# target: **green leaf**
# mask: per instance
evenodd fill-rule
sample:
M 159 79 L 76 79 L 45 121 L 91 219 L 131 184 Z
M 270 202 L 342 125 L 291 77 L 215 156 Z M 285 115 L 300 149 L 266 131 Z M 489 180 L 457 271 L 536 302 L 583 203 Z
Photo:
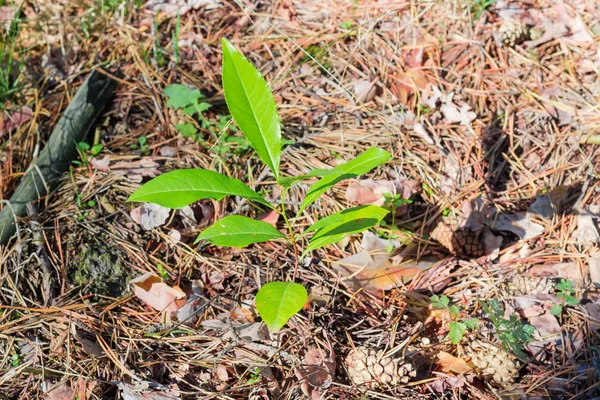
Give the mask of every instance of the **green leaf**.
M 579 304 L 580 300 L 577 298 L 570 295 L 567 295 L 566 297 L 566 301 L 567 305 L 569 305 L 573 306 Z
M 211 226 L 205 229 L 198 237 L 196 241 L 203 240 L 208 240 L 213 244 L 219 246 L 233 247 L 242 248 L 254 243 L 258 243 L 280 238 L 286 238 L 283 234 L 267 222 L 256 220 L 242 216 L 227 216 L 217 221 Z
M 561 314 L 563 309 L 561 305 L 559 304 L 555 304 L 557 305 L 552 306 L 550 310 L 552 315 L 556 316 Z
M 369 218 L 373 218 L 381 221 L 390 211 L 381 207 L 370 205 L 365 205 L 343 210 L 339 212 L 321 219 L 316 222 L 304 231 L 304 233 L 325 228 L 331 228 L 338 225 L 360 219 Z
M 334 169 L 327 170 L 325 169 L 316 169 L 311 171 L 307 174 L 290 177 L 280 177 L 279 183 L 285 188 L 289 188 L 299 182 L 313 177 L 318 177 L 329 176 L 333 175 L 338 176 L 340 173 Z
M 277 332 L 284 326 L 291 317 L 301 310 L 308 298 L 308 294 L 304 286 L 291 282 L 271 282 L 263 286 L 258 292 L 255 299 L 256 308 L 259 314 L 268 327 L 271 332 Z
M 182 124 L 175 124 L 175 127 L 184 137 L 195 138 L 195 134 L 197 133 L 197 130 L 192 124 L 186 123 Z
M 380 219 L 374 218 L 363 218 L 347 222 L 321 229 L 312 237 L 304 253 L 305 254 L 311 251 L 342 240 L 347 235 L 362 232 L 376 225 L 380 222 Z
M 168 97 L 167 105 L 177 109 L 183 108 L 189 105 L 197 102 L 202 96 L 198 89 L 192 89 L 185 85 L 181 84 L 172 84 L 167 86 L 164 90 L 164 94 Z
M 168 208 L 181 208 L 201 199 L 209 199 L 219 200 L 229 195 L 239 196 L 262 204 L 270 208 L 273 208 L 267 201 L 239 180 L 231 178 L 213 171 L 201 169 L 185 169 L 172 171 L 158 176 L 140 187 L 131 196 L 127 201 L 155 203 Z
M 377 148 L 370 148 L 355 158 L 343 164 L 339 165 L 332 170 L 337 173 L 325 176 L 315 183 L 308 192 L 302 204 L 298 213 L 299 214 L 309 205 L 318 199 L 323 193 L 336 184 L 341 181 L 359 176 L 386 162 L 390 158 L 390 154 L 385 150 Z
M 226 102 L 232 116 L 244 135 L 252 145 L 261 159 L 270 167 L 277 179 L 279 178 L 280 159 L 282 146 L 280 123 L 274 98 L 266 82 L 255 67 L 224 38 L 222 42 L 223 52 L 223 85 Z
M 448 335 L 454 345 L 458 344 L 462 339 L 467 327 L 464 323 L 459 322 L 455 321 L 453 321 L 449 323 L 449 333 Z
M 440 296 L 436 295 L 431 296 L 431 300 L 433 307 L 441 309 L 448 308 L 449 302 L 449 298 L 445 295 Z
M 201 103 L 194 103 L 184 108 L 184 113 L 187 115 L 191 116 L 197 113 L 197 114 L 201 114 L 205 111 L 212 107 L 210 103 L 203 102 Z
M 471 318 L 473 319 L 463 319 L 462 321 L 466 326 L 468 328 L 472 330 L 476 329 L 480 321 L 476 318 Z

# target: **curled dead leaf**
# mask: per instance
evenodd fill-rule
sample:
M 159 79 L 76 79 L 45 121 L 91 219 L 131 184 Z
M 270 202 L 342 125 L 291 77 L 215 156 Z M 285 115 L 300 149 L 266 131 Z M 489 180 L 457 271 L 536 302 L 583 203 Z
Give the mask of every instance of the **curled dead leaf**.
M 461 375 L 472 371 L 472 369 L 467 363 L 464 359 L 454 356 L 444 351 L 439 352 L 437 358 L 436 363 L 441 369 L 443 371 L 447 373 L 450 372 Z
M 185 304 L 185 299 L 186 295 L 178 286 L 172 287 L 168 286 L 160 277 L 153 273 L 149 272 L 134 279 L 130 282 L 133 286 L 135 295 L 146 304 L 158 311 L 164 311 L 169 312 L 176 311 Z

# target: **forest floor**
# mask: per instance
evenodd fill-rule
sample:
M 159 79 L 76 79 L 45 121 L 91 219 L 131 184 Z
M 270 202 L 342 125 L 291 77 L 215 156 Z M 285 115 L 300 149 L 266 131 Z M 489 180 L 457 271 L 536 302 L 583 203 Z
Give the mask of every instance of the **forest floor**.
M 0 249 L 0 399 L 447 399 L 584 399 L 600 397 L 600 184 L 597 167 L 600 155 L 600 12 L 595 0 L 310 1 L 158 0 L 0 0 L 0 199 L 8 200 L 82 81 L 98 66 L 120 81 L 115 96 L 101 114 L 60 186 L 19 222 L 16 239 Z M 292 175 L 331 168 L 376 145 L 392 153 L 392 160 L 368 174 L 341 182 L 300 215 L 297 231 L 323 217 L 357 204 L 376 204 L 390 209 L 393 215 L 376 228 L 313 252 L 299 261 L 292 247 L 278 240 L 234 250 L 193 242 L 198 233 L 218 219 L 231 213 L 265 218 L 283 230 L 282 222 L 235 197 L 199 202 L 177 212 L 126 201 L 148 179 L 176 168 L 207 168 L 241 179 L 274 203 L 281 199 L 270 170 L 262 165 L 229 119 L 221 84 L 221 38 L 227 37 L 261 72 L 274 91 L 286 144 L 282 157 L 281 174 Z M 269 334 L 254 309 L 254 297 L 260 285 L 273 280 L 287 280 L 297 272 L 296 281 L 308 288 L 309 302 L 278 334 Z M 196 121 L 169 109 L 163 89 L 174 82 L 200 89 L 209 108 Z M 293 186 L 286 207 L 296 212 L 313 179 Z M 175 300 L 162 312 L 151 307 L 147 296 Z M 198 133 L 182 135 L 173 124 L 194 123 Z M 154 280 L 153 292 L 143 294 Z

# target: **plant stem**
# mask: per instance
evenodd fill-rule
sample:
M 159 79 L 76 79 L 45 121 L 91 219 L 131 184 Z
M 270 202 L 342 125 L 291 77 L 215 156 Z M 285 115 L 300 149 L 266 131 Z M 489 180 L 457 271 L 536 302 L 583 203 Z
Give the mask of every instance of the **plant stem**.
M 295 263 L 293 275 L 292 279 L 295 281 L 297 273 L 299 266 L 299 258 L 298 254 L 296 238 L 295 238 L 293 230 L 292 225 L 287 217 L 285 209 L 285 202 L 284 198 L 288 191 L 278 184 L 281 196 L 281 213 L 288 228 L 290 236 L 291 241 L 293 246 L 295 258 Z

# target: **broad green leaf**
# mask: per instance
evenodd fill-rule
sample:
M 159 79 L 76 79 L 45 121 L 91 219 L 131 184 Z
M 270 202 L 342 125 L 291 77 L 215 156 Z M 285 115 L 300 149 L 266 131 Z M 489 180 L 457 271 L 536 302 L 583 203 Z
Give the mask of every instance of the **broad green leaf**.
M 320 219 L 304 231 L 304 233 L 325 228 L 332 228 L 348 222 L 355 221 L 361 219 L 370 218 L 377 219 L 378 222 L 382 220 L 390 211 L 381 207 L 370 205 L 365 205 L 343 210 L 332 215 Z
M 175 124 L 175 128 L 185 137 L 187 137 L 194 138 L 196 133 L 197 133 L 197 129 L 191 124 L 187 123 L 183 124 Z
M 191 116 L 197 113 L 200 114 L 212 107 L 211 106 L 211 104 L 204 102 L 201 103 L 194 103 L 184 108 L 184 113 Z
M 313 177 L 320 177 L 332 175 L 339 175 L 339 173 L 333 169 L 329 170 L 321 169 L 315 169 L 304 175 L 300 175 L 292 177 L 280 177 L 279 183 L 285 188 L 289 188 L 299 182 Z
M 363 218 L 347 222 L 321 229 L 315 233 L 315 234 L 311 239 L 305 251 L 305 253 L 325 246 L 334 243 L 338 242 L 343 239 L 347 235 L 362 232 L 376 225 L 380 222 L 380 219 L 371 217 L 372 218 Z
M 332 170 L 337 174 L 324 176 L 311 187 L 302 204 L 298 213 L 299 214 L 309 205 L 315 201 L 325 192 L 330 188 L 341 181 L 359 176 L 386 162 L 390 158 L 390 154 L 385 150 L 378 148 L 370 148 L 355 158 L 347 162 L 336 167 Z
M 192 89 L 185 85 L 181 84 L 172 84 L 167 86 L 164 90 L 164 94 L 168 97 L 167 105 L 177 109 L 183 108 L 198 101 L 202 96 L 202 95 L 198 89 Z
M 280 157 L 282 146 L 280 123 L 274 98 L 266 82 L 255 67 L 224 38 L 222 42 L 223 52 L 223 85 L 226 102 L 232 116 L 244 135 L 252 145 L 261 159 L 270 167 L 276 178 L 279 178 Z
M 262 204 L 272 208 L 270 204 L 258 194 L 249 188 L 242 181 L 209 170 L 199 169 L 184 169 L 169 172 L 158 176 L 140 187 L 130 196 L 129 201 L 155 203 L 167 208 L 181 208 L 201 199 L 209 199 L 219 200 L 229 195 L 239 196 Z
M 449 323 L 449 333 L 448 335 L 451 340 L 452 343 L 456 345 L 457 344 L 462 340 L 464 333 L 466 330 L 467 326 L 463 323 L 455 321 L 453 321 Z
M 258 243 L 280 238 L 286 238 L 283 234 L 267 222 L 256 220 L 242 216 L 228 216 L 217 221 L 211 226 L 205 229 L 198 237 L 196 241 L 203 240 L 209 240 L 213 245 L 242 248 L 254 243 Z
M 552 306 L 550 310 L 552 315 L 556 316 L 561 314 L 562 312 L 562 306 L 559 304 L 555 304 L 557 305 Z
M 271 332 L 277 332 L 285 325 L 290 318 L 301 310 L 308 298 L 307 290 L 302 285 L 291 282 L 272 282 L 264 285 L 258 292 L 255 299 L 256 309 Z

